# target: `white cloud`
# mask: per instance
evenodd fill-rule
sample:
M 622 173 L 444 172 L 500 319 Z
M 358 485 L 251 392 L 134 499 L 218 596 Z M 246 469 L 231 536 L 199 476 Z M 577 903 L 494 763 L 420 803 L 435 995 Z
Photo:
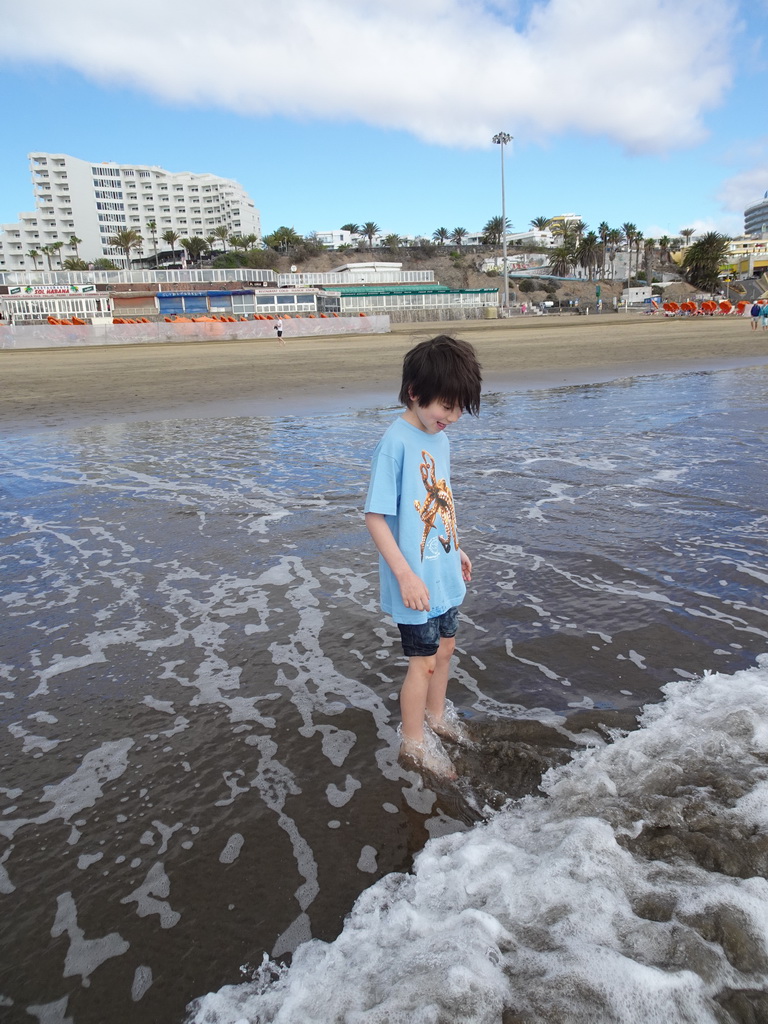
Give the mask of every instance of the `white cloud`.
M 722 24 L 734 25 L 732 0 L 542 0 L 379 0 L 242 0 L 217 7 L 206 0 L 134 0 L 129 8 L 98 4 L 90 0 L 39 0 L 33 5 L 6 5 L 3 28 L 4 52 L 17 61 L 64 65 L 103 85 L 130 85 L 169 103 L 214 106 L 250 115 L 357 121 L 384 128 L 404 130 L 427 142 L 456 146 L 484 146 L 499 129 L 541 140 L 567 132 L 610 138 L 634 152 L 658 152 L 694 144 L 704 136 L 703 114 L 721 102 L 731 79 L 727 38 Z
M 761 200 L 768 189 L 768 151 L 762 161 L 750 169 L 741 172 L 723 182 L 721 186 L 717 197 L 725 209 L 736 212 L 743 212 L 746 207 Z

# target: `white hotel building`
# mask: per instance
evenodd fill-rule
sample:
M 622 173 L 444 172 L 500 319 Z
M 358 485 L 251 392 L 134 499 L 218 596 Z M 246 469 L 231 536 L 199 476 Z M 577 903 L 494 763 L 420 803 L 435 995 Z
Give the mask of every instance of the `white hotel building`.
M 63 154 L 29 153 L 36 211 L 22 214 L 18 223 L 0 225 L 0 271 L 32 270 L 49 268 L 41 247 L 60 241 L 65 244 L 51 260 L 51 269 L 59 269 L 62 261 L 77 254 L 88 263 L 106 257 L 119 266 L 126 266 L 123 252 L 109 245 L 109 238 L 122 229 L 136 229 L 144 239 L 142 252 L 145 257 L 153 255 L 153 239 L 148 224 L 154 220 L 158 251 L 169 250 L 161 235 L 172 229 L 181 237 L 206 236 L 225 224 L 230 234 L 254 234 L 261 240 L 260 214 L 250 196 L 237 182 L 210 174 L 176 173 L 154 166 L 93 163 Z M 82 239 L 75 248 L 69 241 L 72 236 Z M 28 255 L 32 251 L 40 253 L 36 261 Z
M 768 237 L 768 191 L 766 191 L 762 199 L 746 208 L 745 213 L 745 234 L 758 238 L 764 238 Z

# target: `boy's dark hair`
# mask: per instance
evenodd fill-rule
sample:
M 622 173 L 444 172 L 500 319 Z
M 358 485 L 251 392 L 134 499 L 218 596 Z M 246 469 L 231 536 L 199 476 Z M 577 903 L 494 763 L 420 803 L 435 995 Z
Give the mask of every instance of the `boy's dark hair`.
M 482 378 L 480 366 L 473 346 L 467 342 L 444 334 L 420 343 L 408 352 L 404 358 L 402 383 L 398 401 L 408 407 L 414 399 L 422 408 L 440 399 L 450 406 L 458 405 L 460 409 L 474 415 L 479 413 Z

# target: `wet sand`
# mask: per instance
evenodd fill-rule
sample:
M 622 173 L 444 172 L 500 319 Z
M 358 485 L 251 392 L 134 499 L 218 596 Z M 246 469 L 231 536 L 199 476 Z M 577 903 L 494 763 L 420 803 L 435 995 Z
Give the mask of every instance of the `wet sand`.
M 607 314 L 600 316 L 527 317 L 514 320 L 429 323 L 395 325 L 391 335 L 290 339 L 281 347 L 273 340 L 11 351 L 0 351 L 3 387 L 0 402 L 0 431 L 10 433 L 95 423 L 224 415 L 287 415 L 396 403 L 403 354 L 418 341 L 444 332 L 468 339 L 476 346 L 483 367 L 486 392 L 601 381 L 643 374 L 765 364 L 768 360 L 768 332 L 752 330 L 747 318 L 668 319 L 634 314 Z

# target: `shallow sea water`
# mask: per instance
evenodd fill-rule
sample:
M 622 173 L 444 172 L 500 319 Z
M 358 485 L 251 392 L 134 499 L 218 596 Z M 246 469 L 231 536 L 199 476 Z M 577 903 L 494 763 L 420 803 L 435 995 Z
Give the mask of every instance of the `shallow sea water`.
M 639 377 L 601 384 L 485 396 L 480 419 L 464 418 L 451 432 L 460 536 L 474 563 L 449 692 L 475 740 L 472 749 L 452 750 L 461 777 L 455 786 L 423 779 L 396 763 L 397 693 L 404 669 L 396 628 L 377 611 L 377 562 L 360 517 L 371 452 L 396 408 L 323 415 L 131 423 L 6 438 L 0 481 L 0 552 L 3 620 L 0 666 L 0 1015 L 4 1021 L 67 1024 L 272 1021 L 459 1022 L 745 1021 L 768 1019 L 768 793 L 767 503 L 768 369 L 758 368 Z

